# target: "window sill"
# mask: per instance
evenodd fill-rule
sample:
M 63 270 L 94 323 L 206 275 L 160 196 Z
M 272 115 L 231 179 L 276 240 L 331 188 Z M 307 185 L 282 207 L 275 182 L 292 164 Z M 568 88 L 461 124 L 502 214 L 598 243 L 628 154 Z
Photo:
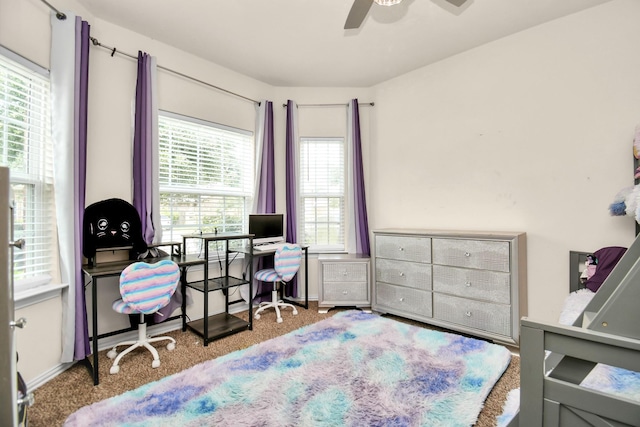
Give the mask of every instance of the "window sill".
M 67 288 L 68 284 L 57 284 L 53 285 L 44 285 L 29 289 L 23 290 L 17 290 L 14 295 L 14 306 L 15 310 L 21 309 L 57 297 L 61 295 L 62 289 Z

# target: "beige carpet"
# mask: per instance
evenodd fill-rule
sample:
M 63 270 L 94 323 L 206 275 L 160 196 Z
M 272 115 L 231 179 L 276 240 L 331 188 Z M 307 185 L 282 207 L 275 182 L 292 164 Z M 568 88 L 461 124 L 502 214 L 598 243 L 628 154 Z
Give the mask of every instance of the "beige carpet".
M 61 426 L 69 415 L 84 406 L 119 394 L 185 369 L 196 364 L 277 336 L 281 335 L 335 314 L 338 310 L 332 310 L 327 314 L 318 314 L 316 302 L 310 302 L 309 310 L 298 309 L 298 315 L 294 317 L 288 309 L 283 312 L 284 323 L 276 324 L 274 310 L 269 310 L 258 320 L 254 320 L 253 331 L 245 331 L 210 343 L 205 347 L 200 337 L 192 332 L 175 331 L 168 334 L 177 340 L 176 350 L 169 352 L 162 344 L 157 347 L 160 355 L 161 365 L 158 369 L 151 369 L 152 358 L 148 351 L 139 349 L 124 357 L 120 363 L 121 369 L 118 375 L 109 375 L 110 360 L 106 356 L 106 350 L 99 353 L 100 377 L 100 384 L 95 387 L 86 367 L 77 364 L 34 391 L 35 403 L 28 411 L 28 422 L 31 427 L 42 427 Z M 519 387 L 519 376 L 520 362 L 519 357 L 513 357 L 510 365 L 489 396 L 481 413 L 476 426 L 496 426 L 496 416 L 501 414 L 506 395 L 511 389 Z M 391 316 L 394 319 L 421 326 L 429 326 Z M 248 312 L 237 315 L 246 319 Z

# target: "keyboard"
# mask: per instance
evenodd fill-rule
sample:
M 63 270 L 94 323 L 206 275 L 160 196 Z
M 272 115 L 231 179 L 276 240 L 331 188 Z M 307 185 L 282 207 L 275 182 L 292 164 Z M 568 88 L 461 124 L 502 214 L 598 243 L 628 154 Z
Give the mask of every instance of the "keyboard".
M 254 251 L 274 251 L 281 247 L 285 245 L 285 243 L 273 243 L 271 244 L 267 244 L 255 245 L 254 247 Z

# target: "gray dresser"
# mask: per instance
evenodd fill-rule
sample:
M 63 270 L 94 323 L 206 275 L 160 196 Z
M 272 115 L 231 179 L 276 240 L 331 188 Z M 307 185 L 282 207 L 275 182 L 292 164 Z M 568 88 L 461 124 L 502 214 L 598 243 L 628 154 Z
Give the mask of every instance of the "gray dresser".
M 370 257 L 365 255 L 343 254 L 327 254 L 318 256 L 318 311 L 325 314 L 331 308 L 339 306 L 371 307 L 370 283 Z
M 476 232 L 425 230 L 374 230 L 374 282 L 372 300 L 372 309 L 378 312 L 392 314 L 472 335 L 515 346 L 519 345 L 519 322 L 521 316 L 526 316 L 527 303 L 526 280 L 526 233 L 496 232 Z

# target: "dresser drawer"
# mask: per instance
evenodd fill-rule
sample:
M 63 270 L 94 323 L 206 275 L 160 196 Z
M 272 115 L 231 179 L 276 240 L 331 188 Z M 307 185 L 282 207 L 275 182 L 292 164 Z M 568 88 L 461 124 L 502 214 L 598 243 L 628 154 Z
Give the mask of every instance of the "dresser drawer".
M 323 289 L 322 302 L 326 304 L 334 303 L 338 305 L 341 303 L 349 303 L 353 304 L 360 303 L 370 303 L 368 282 L 357 283 L 351 282 L 332 282 L 330 283 L 325 283 Z
M 392 236 L 384 235 L 378 235 L 375 240 L 376 257 L 383 258 L 426 263 L 431 263 L 431 238 L 423 237 Z
M 509 242 L 459 239 L 451 239 L 433 238 L 432 244 L 433 250 L 433 263 L 436 264 L 497 271 L 510 272 L 510 247 Z
M 511 274 L 504 272 L 480 270 L 433 265 L 433 290 L 437 292 L 441 292 L 455 295 L 467 298 L 484 300 L 486 301 L 504 304 L 510 304 L 511 294 L 510 282 Z
M 431 265 L 412 262 L 401 261 L 385 259 L 376 259 L 376 280 L 387 283 L 425 290 L 431 290 Z
M 477 301 L 469 300 L 462 298 L 438 294 L 434 294 L 433 318 L 484 331 L 495 334 L 507 336 L 511 336 L 511 307 L 508 305 L 502 305 Z
M 360 263 L 350 262 L 326 262 L 322 264 L 323 272 L 322 271 L 324 283 L 333 282 L 366 282 L 368 275 L 368 263 L 358 262 Z
M 392 309 L 425 317 L 432 317 L 432 296 L 431 292 L 425 291 L 382 283 L 376 283 L 376 301 L 378 305 Z
M 375 255 L 371 272 L 373 282 L 371 308 L 384 313 L 389 313 L 502 343 L 518 346 L 520 331 L 519 318 L 527 315 L 526 264 L 526 234 L 519 232 L 439 230 L 427 229 L 385 229 L 373 231 Z

